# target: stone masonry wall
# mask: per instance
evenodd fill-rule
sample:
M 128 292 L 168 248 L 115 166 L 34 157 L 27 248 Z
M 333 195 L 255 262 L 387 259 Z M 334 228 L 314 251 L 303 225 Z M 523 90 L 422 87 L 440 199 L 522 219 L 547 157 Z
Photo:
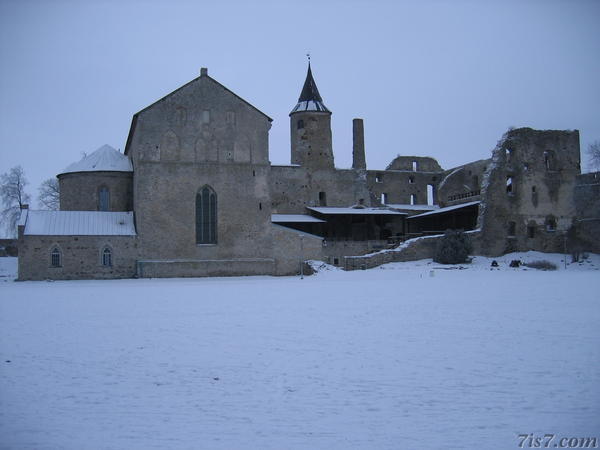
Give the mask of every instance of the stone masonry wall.
M 125 236 L 39 236 L 27 235 L 23 236 L 21 230 L 19 240 L 19 247 L 20 253 L 18 263 L 19 272 L 18 280 L 40 280 L 51 279 L 56 280 L 130 278 L 135 276 L 138 247 L 137 237 Z M 51 253 L 55 247 L 60 249 L 62 262 L 61 267 L 51 267 Z M 106 267 L 102 265 L 102 251 L 107 245 L 112 251 L 112 266 Z
M 133 207 L 133 174 L 130 172 L 77 172 L 62 174 L 58 176 L 60 190 L 60 209 L 67 211 L 97 211 L 99 208 L 99 191 L 101 187 L 107 187 L 109 190 L 109 201 L 110 211 L 132 211 Z
M 274 275 L 294 275 L 299 274 L 300 268 L 300 261 L 315 260 L 324 260 L 323 247 L 323 239 L 317 236 L 295 230 L 274 224 L 272 226 L 274 246 L 275 270 Z
M 516 251 L 536 250 L 546 252 L 560 252 L 564 250 L 564 238 L 576 214 L 573 199 L 576 177 L 580 174 L 579 136 L 578 131 L 538 130 L 522 128 L 508 131 L 499 142 L 493 152 L 491 162 L 483 180 L 478 226 L 482 231 L 482 247 L 485 255 L 494 256 Z

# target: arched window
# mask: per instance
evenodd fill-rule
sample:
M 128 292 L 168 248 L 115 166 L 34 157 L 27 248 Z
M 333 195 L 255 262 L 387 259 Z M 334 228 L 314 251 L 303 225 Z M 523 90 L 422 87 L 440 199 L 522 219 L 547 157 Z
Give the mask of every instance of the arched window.
M 206 185 L 205 185 L 196 193 L 196 244 L 217 244 L 217 198 L 216 194 L 212 188 Z
M 105 247 L 102 252 L 102 266 L 109 267 L 113 266 L 112 265 L 112 251 L 109 247 Z
M 110 209 L 110 196 L 109 189 L 105 186 L 103 186 L 99 188 L 98 195 L 98 210 L 101 211 L 109 211 Z
M 61 259 L 61 253 L 58 247 L 54 247 L 52 251 L 51 252 L 51 267 L 61 267 L 62 263 Z

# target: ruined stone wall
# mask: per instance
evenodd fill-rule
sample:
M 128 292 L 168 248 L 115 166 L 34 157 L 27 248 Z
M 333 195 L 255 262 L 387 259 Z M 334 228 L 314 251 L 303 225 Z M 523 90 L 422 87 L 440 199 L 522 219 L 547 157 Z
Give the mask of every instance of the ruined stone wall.
M 128 236 L 46 236 L 22 235 L 22 229 L 19 237 L 18 280 L 43 280 L 48 279 L 57 280 L 130 278 L 136 275 L 136 262 L 138 250 L 138 241 L 136 237 Z M 107 267 L 102 265 L 102 250 L 108 246 L 112 251 L 112 266 Z M 60 250 L 62 263 L 60 267 L 51 267 L 51 253 L 55 247 Z
M 436 160 L 432 157 L 412 156 L 402 156 L 398 155 L 387 167 L 386 170 L 408 171 L 421 172 L 439 172 L 444 171 Z
M 335 206 L 346 207 L 356 205 L 362 198 L 366 206 L 370 205 L 370 197 L 367 189 L 365 171 L 360 170 L 320 169 L 308 169 L 303 167 L 285 166 L 272 166 L 271 171 L 270 194 L 273 213 L 286 214 L 306 214 L 306 206 Z
M 437 193 L 439 207 L 451 206 L 462 203 L 474 201 L 481 199 L 480 193 L 484 172 L 492 160 L 488 159 L 473 162 L 450 169 L 446 171 L 438 186 Z
M 99 210 L 99 192 L 102 187 L 109 188 L 109 203 L 110 211 L 133 211 L 133 173 L 129 172 L 77 172 L 62 174 L 58 176 L 60 191 L 60 209 L 67 211 L 95 211 Z
M 268 131 L 271 123 L 267 117 L 205 74 L 137 114 L 134 118 L 126 152 L 132 158 L 135 169 L 134 186 L 134 205 L 142 261 L 154 261 L 154 269 L 163 276 L 179 276 L 192 270 L 196 276 L 202 276 L 205 265 L 173 265 L 172 260 L 200 261 L 257 259 L 272 260 L 271 211 L 269 192 L 270 166 L 268 160 Z M 196 195 L 204 185 L 210 186 L 217 195 L 217 244 L 196 245 Z M 157 261 L 164 261 L 165 265 L 156 270 Z M 270 274 L 271 262 L 263 265 Z
M 582 250 L 600 253 L 600 172 L 582 174 L 577 177 L 574 193 L 574 200 L 576 211 L 576 220 L 575 225 L 577 238 L 580 242 Z
M 437 186 L 441 179 L 442 172 L 431 172 L 395 170 L 377 171 L 369 170 L 367 173 L 367 186 L 372 195 L 372 202 L 377 205 L 382 203 L 382 193 L 386 194 L 386 204 L 428 204 L 428 198 L 427 189 L 430 184 L 433 188 L 433 204 L 436 204 L 436 198 Z
M 576 178 L 580 171 L 579 162 L 579 131 L 535 130 L 528 128 L 507 131 L 493 151 L 491 162 L 484 177 L 478 226 L 482 231 L 483 254 L 494 256 L 514 251 L 538 250 L 548 252 L 564 251 L 564 235 L 571 226 L 575 213 L 573 194 Z

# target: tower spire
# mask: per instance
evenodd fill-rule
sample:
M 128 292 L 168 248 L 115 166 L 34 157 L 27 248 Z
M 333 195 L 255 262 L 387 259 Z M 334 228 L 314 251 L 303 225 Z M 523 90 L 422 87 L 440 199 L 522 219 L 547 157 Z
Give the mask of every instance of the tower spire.
M 310 62 L 310 53 L 307 53 L 308 65 L 307 75 L 298 102 L 291 112 L 290 114 L 303 111 L 311 111 L 331 113 L 324 104 L 313 77 Z

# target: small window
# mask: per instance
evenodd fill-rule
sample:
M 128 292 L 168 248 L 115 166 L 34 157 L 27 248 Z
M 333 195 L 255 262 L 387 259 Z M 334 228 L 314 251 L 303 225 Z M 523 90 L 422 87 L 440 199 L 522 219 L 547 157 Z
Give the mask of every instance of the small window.
M 339 266 L 339 258 L 334 258 L 333 260 L 333 264 L 337 266 L 338 264 Z
M 408 180 L 409 184 L 414 184 L 415 182 L 415 178 L 412 176 L 410 176 Z
M 379 173 L 377 173 L 375 177 L 376 184 L 377 183 L 381 183 L 383 180 L 383 174 Z
M 304 121 L 301 119 L 297 121 L 297 129 L 304 129 Z
M 532 186 L 531 189 L 532 194 L 535 194 L 536 192 L 536 186 Z
M 98 195 L 98 210 L 101 211 L 109 211 L 110 209 L 110 193 L 108 188 L 104 186 L 99 188 Z
M 416 196 L 415 194 L 411 194 L 410 197 L 410 205 L 415 205 L 416 203 Z
M 528 238 L 534 238 L 535 236 L 535 226 L 531 225 L 530 224 L 527 228 L 527 234 Z
M 526 172 L 528 172 L 530 167 L 528 163 L 524 163 L 523 166 L 523 170 Z
M 479 179 L 478 175 L 474 175 L 473 178 L 473 182 L 474 188 L 477 188 L 479 185 Z
M 512 162 L 512 158 L 513 150 L 509 148 L 508 148 L 506 149 L 505 150 L 505 154 L 507 164 Z
M 556 231 L 557 227 L 556 219 L 552 216 L 548 216 L 546 219 L 545 223 L 546 231 L 552 232 Z
M 386 203 L 387 205 L 388 198 L 388 194 L 386 193 L 382 193 L 381 196 L 381 203 L 385 205 Z
M 510 237 L 514 237 L 516 234 L 516 222 L 512 221 L 508 222 L 508 236 Z
M 514 193 L 513 184 L 513 179 L 511 176 L 507 176 L 506 181 L 506 190 L 507 194 L 512 194 Z
M 62 265 L 61 257 L 61 253 L 59 249 L 56 247 L 52 250 L 51 255 L 51 266 L 54 267 L 61 267 Z
M 412 164 L 412 171 L 417 171 L 418 168 L 417 161 L 413 161 Z
M 112 252 L 110 248 L 106 247 L 105 247 L 102 252 L 102 266 L 108 267 L 112 267 Z
M 327 206 L 326 193 L 324 192 L 319 192 L 319 205 L 322 206 Z

